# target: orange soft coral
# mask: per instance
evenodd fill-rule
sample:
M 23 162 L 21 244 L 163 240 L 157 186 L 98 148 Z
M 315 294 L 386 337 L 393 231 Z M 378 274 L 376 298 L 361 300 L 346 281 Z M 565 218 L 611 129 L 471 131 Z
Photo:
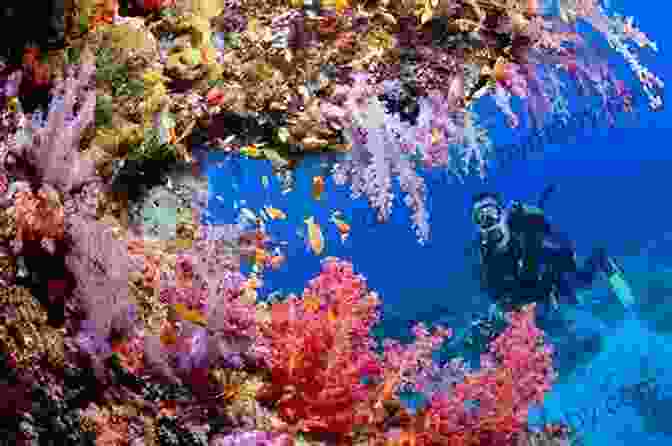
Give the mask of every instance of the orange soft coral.
M 126 446 L 129 444 L 128 437 L 128 421 L 127 417 L 117 415 L 108 409 L 100 407 L 92 403 L 83 413 L 84 418 L 93 421 L 97 433 L 95 442 L 96 446 Z
M 64 236 L 64 210 L 60 202 L 57 192 L 43 185 L 36 195 L 26 189 L 16 193 L 15 206 L 16 230 L 16 240 L 21 247 L 24 241 L 45 241 L 62 240 Z

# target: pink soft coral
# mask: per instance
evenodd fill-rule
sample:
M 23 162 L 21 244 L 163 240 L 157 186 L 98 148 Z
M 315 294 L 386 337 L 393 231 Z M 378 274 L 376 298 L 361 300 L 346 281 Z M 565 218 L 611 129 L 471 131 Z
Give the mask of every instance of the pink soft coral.
M 519 312 L 509 314 L 510 326 L 490 345 L 490 353 L 483 357 L 483 369 L 468 375 L 465 381 L 456 385 L 453 394 L 434 395 L 426 415 L 430 429 L 439 434 L 443 444 L 464 446 L 481 444 L 509 446 L 526 425 L 529 405 L 540 403 L 556 377 L 552 365 L 552 349 L 543 343 L 543 332 L 534 324 L 534 305 L 529 305 Z M 435 440 L 425 436 L 426 444 L 434 444 Z M 476 407 L 472 402 L 478 402 Z

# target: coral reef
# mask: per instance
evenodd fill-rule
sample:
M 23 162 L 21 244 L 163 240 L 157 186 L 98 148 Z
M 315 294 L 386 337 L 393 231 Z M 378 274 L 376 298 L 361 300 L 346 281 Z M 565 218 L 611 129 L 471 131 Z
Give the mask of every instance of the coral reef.
M 286 192 L 292 189 L 292 173 L 303 161 L 319 158 L 338 184 L 350 184 L 354 198 L 365 194 L 383 222 L 393 210 L 392 178 L 398 178 L 420 242 L 430 235 L 422 171 L 440 166 L 462 177 L 475 173 L 485 178 L 493 146 L 473 107 L 480 99 L 491 95 L 511 128 L 520 127 L 523 115 L 534 130 L 567 116 L 565 77 L 598 103 L 611 123 L 620 112 L 632 112 L 633 93 L 611 71 L 574 24 L 581 19 L 602 34 L 634 71 L 653 110 L 662 108 L 663 81 L 639 62 L 631 44 L 657 51 L 657 46 L 626 17 L 611 15 L 595 1 L 563 1 L 556 15 L 542 15 L 536 2 L 476 0 L 407 2 L 343 0 L 328 2 L 233 0 L 72 0 L 65 5 L 65 21 L 52 23 L 50 41 L 11 49 L 15 60 L 3 61 L 0 73 L 0 387 L 7 396 L 0 406 L 0 438 L 14 438 L 14 444 L 215 445 L 371 444 L 389 446 L 568 444 L 568 433 L 562 425 L 531 433 L 526 426 L 529 405 L 540 403 L 556 378 L 544 333 L 535 325 L 533 305 L 506 316 L 507 329 L 491 342 L 478 369 L 470 369 L 459 361 L 438 365 L 432 355 L 452 333 L 447 328 L 415 325 L 410 344 L 387 339 L 379 345 L 372 334 L 379 320 L 381 299 L 347 261 L 328 257 L 302 294 L 262 300 L 263 271 L 283 263 L 282 245 L 267 228 L 269 206 L 258 216 L 246 207 L 239 222 L 213 225 L 208 218 L 207 155 L 196 142 L 238 156 L 270 161 Z M 413 413 L 400 402 L 403 391 L 426 395 L 427 405 Z M 314 198 L 320 198 L 323 176 L 314 178 Z M 514 96 L 522 101 L 522 112 L 510 106 Z M 324 238 L 313 220 L 312 236 Z

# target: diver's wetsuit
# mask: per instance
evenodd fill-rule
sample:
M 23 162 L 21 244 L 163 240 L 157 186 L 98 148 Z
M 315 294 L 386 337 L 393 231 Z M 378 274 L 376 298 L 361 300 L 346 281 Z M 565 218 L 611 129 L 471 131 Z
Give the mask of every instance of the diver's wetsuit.
M 481 281 L 481 286 L 497 305 L 497 311 L 475 322 L 465 339 L 470 348 L 483 352 L 487 345 L 507 325 L 503 318 L 503 313 L 517 310 L 529 303 L 536 302 L 538 309 L 537 314 L 540 325 L 552 322 L 547 318 L 555 306 L 562 303 L 577 304 L 576 290 L 591 286 L 600 269 L 599 252 L 594 253 L 581 270 L 577 267 L 573 243 L 563 234 L 553 230 L 540 209 L 519 203 L 514 203 L 506 218 L 511 232 L 511 238 L 506 248 L 498 252 L 479 241 Z

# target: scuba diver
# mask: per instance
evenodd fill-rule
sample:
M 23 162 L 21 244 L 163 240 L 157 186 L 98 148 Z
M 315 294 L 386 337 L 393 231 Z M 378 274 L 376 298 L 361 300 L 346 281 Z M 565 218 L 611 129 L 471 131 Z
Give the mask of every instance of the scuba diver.
M 540 326 L 552 325 L 554 312 L 562 304 L 581 305 L 577 291 L 591 287 L 600 272 L 606 276 L 612 290 L 626 309 L 634 305 L 634 298 L 621 268 L 612 257 L 608 256 L 603 248 L 597 248 L 580 268 L 577 264 L 574 245 L 570 239 L 550 225 L 544 214 L 543 207 L 555 186 L 548 186 L 535 207 L 518 201 L 513 201 L 509 208 L 505 208 L 499 194 L 487 192 L 476 195 L 473 200 L 472 219 L 478 231 L 478 245 L 481 288 L 488 293 L 494 302 L 487 317 L 474 322 L 466 337 L 467 343 L 483 346 L 506 326 L 503 314 L 520 308 L 529 303 L 537 302 L 537 316 Z

